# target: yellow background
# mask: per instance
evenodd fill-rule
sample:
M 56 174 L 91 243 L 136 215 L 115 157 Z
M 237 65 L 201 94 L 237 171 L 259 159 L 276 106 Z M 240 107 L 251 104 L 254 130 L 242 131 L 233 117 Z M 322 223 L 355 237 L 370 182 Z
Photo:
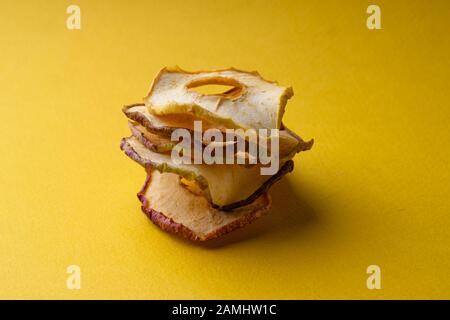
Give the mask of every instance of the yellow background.
M 366 29 L 366 1 L 8 1 L 0 1 L 0 103 L 2 119 L 0 129 L 0 298 L 450 298 L 449 106 L 450 1 L 372 1 L 381 7 L 382 31 Z M 315 148 L 296 157 L 296 171 L 273 188 L 274 205 L 271 214 L 245 230 L 206 245 L 194 245 L 162 232 L 141 213 L 136 194 L 145 179 L 144 170 L 119 151 L 120 138 L 129 134 L 121 105 L 141 101 L 158 69 L 175 65 L 191 70 L 229 67 L 260 71 L 263 76 L 294 87 L 295 95 L 288 104 L 284 122 L 305 138 L 316 138 Z M 66 7 L 73 2 L 81 7 L 82 30 L 66 30 Z M 372 263 L 382 267 L 382 290 L 366 289 L 366 267 Z M 81 291 L 66 289 L 66 266 L 73 264 L 81 266 Z

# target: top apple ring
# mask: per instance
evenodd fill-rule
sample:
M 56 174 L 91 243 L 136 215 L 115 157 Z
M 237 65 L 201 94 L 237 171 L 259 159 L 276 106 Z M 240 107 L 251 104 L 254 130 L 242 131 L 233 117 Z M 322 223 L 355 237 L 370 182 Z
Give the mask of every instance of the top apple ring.
M 221 124 L 228 128 L 257 129 L 279 129 L 287 100 L 293 96 L 293 91 L 291 87 L 282 87 L 273 82 L 265 80 L 256 72 L 246 72 L 232 68 L 228 69 L 213 71 L 188 72 L 177 68 L 163 68 L 158 74 L 151 85 L 148 95 L 144 98 L 145 104 L 151 113 L 159 115 L 190 113 L 216 123 Z M 203 94 L 189 89 L 208 84 L 224 84 L 233 86 L 233 89 L 221 94 Z

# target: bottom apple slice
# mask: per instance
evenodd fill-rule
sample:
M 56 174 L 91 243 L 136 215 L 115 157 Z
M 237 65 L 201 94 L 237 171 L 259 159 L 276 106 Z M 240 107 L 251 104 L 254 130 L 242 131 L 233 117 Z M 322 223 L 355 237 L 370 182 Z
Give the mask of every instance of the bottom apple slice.
M 270 196 L 265 192 L 260 195 L 256 200 L 245 206 L 226 212 L 213 208 L 207 199 L 202 196 L 194 194 L 185 188 L 180 182 L 180 176 L 173 173 L 161 173 L 156 170 L 150 170 L 145 183 L 138 195 L 138 197 L 142 204 L 142 210 L 151 220 L 155 224 L 165 231 L 176 234 L 185 238 L 196 241 L 203 241 L 216 238 L 248 224 L 265 214 L 270 206 L 271 202 Z

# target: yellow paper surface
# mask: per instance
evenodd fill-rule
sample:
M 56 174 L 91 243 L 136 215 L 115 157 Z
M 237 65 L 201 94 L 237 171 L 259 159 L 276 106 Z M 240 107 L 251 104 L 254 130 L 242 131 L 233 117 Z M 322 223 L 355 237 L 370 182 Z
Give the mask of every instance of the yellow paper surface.
M 2 120 L 0 127 L 0 298 L 210 298 L 450 298 L 450 271 L 449 107 L 449 39 L 450 1 L 121 1 L 32 1 L 0 1 L 0 104 Z M 194 245 L 162 232 L 143 215 L 135 195 L 145 180 L 145 171 L 119 151 L 119 140 L 129 134 L 121 106 L 141 101 L 159 68 L 176 65 L 189 70 L 225 68 L 231 66 L 247 70 L 257 70 L 266 78 L 294 88 L 295 96 L 288 103 L 284 123 L 305 138 L 317 140 L 312 150 L 295 157 L 296 170 L 272 189 L 274 207 L 267 217 L 223 240 L 205 245 Z M 366 29 L 367 6 L 372 3 L 380 5 L 382 30 Z M 66 29 L 67 7 L 73 3 L 81 8 L 81 30 Z M 381 290 L 368 290 L 366 268 L 374 264 L 381 267 Z M 81 290 L 69 290 L 66 285 L 68 265 L 81 267 Z

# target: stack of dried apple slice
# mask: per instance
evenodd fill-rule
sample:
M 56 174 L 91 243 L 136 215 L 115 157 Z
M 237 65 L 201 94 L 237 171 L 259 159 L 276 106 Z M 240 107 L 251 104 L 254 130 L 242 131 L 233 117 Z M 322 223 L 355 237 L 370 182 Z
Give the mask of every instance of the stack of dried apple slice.
M 199 72 L 187 72 L 177 68 L 164 68 L 157 74 L 143 103 L 126 106 L 122 109 L 129 120 L 131 136 L 121 140 L 121 148 L 129 157 L 145 167 L 147 176 L 144 186 L 138 194 L 144 213 L 157 225 L 166 231 L 180 235 L 191 240 L 209 240 L 244 226 L 266 213 L 271 202 L 268 192 L 271 185 L 293 169 L 293 158 L 296 153 L 311 149 L 313 141 L 306 142 L 283 125 L 281 121 L 287 101 L 293 94 L 292 90 L 265 80 L 256 72 L 246 72 L 234 69 Z M 176 131 L 182 129 L 194 137 L 199 131 L 195 124 L 200 122 L 201 126 L 199 137 L 205 137 L 208 130 L 220 134 L 220 142 L 215 138 L 199 140 L 200 154 L 207 149 L 211 150 L 216 162 L 209 164 L 200 161 L 182 162 L 173 157 L 179 152 Z M 251 150 L 265 150 L 266 154 L 277 159 L 277 170 L 271 174 L 261 174 L 266 164 L 257 163 Z M 228 91 L 210 94 L 198 92 L 195 88 L 211 84 L 230 86 Z M 244 141 L 244 149 L 234 148 L 237 136 Z M 180 151 L 184 158 L 192 158 L 192 153 L 186 153 L 186 147 Z M 246 133 L 255 129 L 256 140 Z M 231 129 L 237 129 L 235 136 L 227 135 Z M 261 136 L 261 132 L 270 132 L 277 134 Z M 224 158 L 231 154 L 232 163 Z M 194 148 L 199 145 L 194 142 L 188 146 Z M 224 161 L 217 161 L 218 157 Z

